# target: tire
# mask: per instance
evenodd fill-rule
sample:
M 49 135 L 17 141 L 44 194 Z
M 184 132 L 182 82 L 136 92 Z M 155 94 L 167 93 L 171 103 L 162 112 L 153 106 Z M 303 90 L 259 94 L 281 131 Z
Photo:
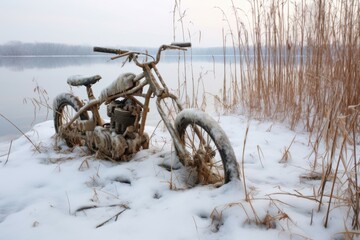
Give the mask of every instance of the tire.
M 64 93 L 59 95 L 55 98 L 53 103 L 54 117 L 54 125 L 56 133 L 65 140 L 66 144 L 70 147 L 72 147 L 75 145 L 83 145 L 84 134 L 79 131 L 76 126 L 76 121 L 65 131 L 61 131 L 61 126 L 62 126 L 69 122 L 72 117 L 80 110 L 83 105 L 79 99 L 75 96 L 68 93 Z M 80 120 L 88 120 L 89 118 L 88 114 L 89 113 L 85 112 L 80 115 Z
M 195 179 L 195 184 L 223 184 L 235 179 L 239 179 L 239 166 L 232 147 L 228 138 L 220 126 L 207 114 L 199 110 L 193 109 L 185 109 L 178 114 L 175 121 L 175 128 L 186 151 L 186 157 L 179 157 L 180 162 L 186 167 L 196 170 L 191 172 L 197 176 L 188 177 L 194 181 Z M 199 135 L 203 137 L 204 141 L 200 141 Z

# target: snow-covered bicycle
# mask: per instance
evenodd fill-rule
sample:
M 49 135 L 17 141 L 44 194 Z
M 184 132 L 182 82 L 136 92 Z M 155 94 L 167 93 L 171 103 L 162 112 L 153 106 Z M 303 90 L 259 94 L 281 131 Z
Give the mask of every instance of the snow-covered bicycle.
M 172 138 L 176 154 L 179 160 L 189 170 L 189 179 L 191 178 L 194 184 L 210 184 L 227 183 L 232 180 L 239 178 L 238 164 L 232 147 L 228 138 L 216 121 L 202 111 L 194 109 L 183 109 L 182 105 L 176 96 L 170 92 L 156 66 L 159 63 L 162 51 L 170 49 L 175 50 L 185 50 L 190 47 L 192 43 L 173 43 L 169 45 L 161 45 L 155 57 L 143 52 L 129 51 L 117 49 L 94 47 L 94 51 L 106 53 L 117 54 L 112 59 L 124 57 L 133 62 L 142 70 L 140 74 L 126 73 L 122 74 L 109 86 L 102 90 L 99 97 L 95 98 L 91 87 L 102 78 L 98 75 L 87 77 L 75 76 L 68 78 L 67 83 L 72 86 L 86 86 L 88 100 L 85 104 L 77 97 L 69 93 L 62 93 L 55 98 L 53 103 L 55 128 L 57 135 L 64 139 L 68 146 L 81 145 L 86 145 L 88 148 L 106 158 L 117 161 L 128 161 L 138 150 L 149 148 L 149 135 L 144 131 L 149 107 L 150 99 L 155 98 L 158 112 Z M 107 112 L 110 122 L 106 123 L 99 113 L 99 109 L 102 104 L 107 105 Z M 146 56 L 144 61 L 139 60 L 139 56 Z M 169 117 L 175 112 L 175 117 Z

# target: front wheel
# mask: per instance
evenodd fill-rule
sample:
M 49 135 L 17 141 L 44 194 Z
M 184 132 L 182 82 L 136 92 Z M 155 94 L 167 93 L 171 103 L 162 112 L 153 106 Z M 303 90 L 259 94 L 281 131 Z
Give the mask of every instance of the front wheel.
M 227 183 L 234 179 L 239 179 L 239 168 L 233 149 L 227 136 L 220 126 L 207 114 L 199 110 L 193 109 L 185 109 L 178 114 L 175 121 L 175 126 L 177 133 L 180 138 L 181 142 L 185 149 L 185 156 L 180 156 L 179 159 L 183 165 L 190 168 L 191 172 L 188 179 L 192 182 L 204 184 L 218 184 Z M 181 151 L 177 150 L 178 156 Z
M 63 128 L 73 117 L 80 109 L 83 105 L 79 99 L 73 95 L 68 93 L 64 93 L 57 96 L 54 100 L 53 106 L 54 116 L 54 125 L 56 133 L 65 140 L 66 144 L 70 147 L 77 145 L 83 145 L 84 134 L 79 131 L 77 125 L 77 120 L 73 123 L 66 129 Z M 89 117 L 86 111 L 80 115 L 80 120 L 88 120 Z

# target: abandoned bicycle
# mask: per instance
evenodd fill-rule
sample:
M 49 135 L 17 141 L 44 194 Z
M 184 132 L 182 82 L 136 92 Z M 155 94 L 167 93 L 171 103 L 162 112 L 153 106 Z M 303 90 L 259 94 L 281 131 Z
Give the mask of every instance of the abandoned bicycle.
M 193 179 L 191 184 L 210 184 L 227 183 L 232 180 L 239 178 L 238 164 L 232 147 L 229 140 L 223 130 L 212 118 L 202 111 L 194 109 L 183 109 L 182 105 L 176 96 L 170 92 L 156 65 L 160 62 L 161 52 L 169 49 L 176 50 L 186 50 L 191 47 L 191 43 L 173 43 L 169 45 L 162 45 L 154 57 L 146 53 L 99 47 L 94 47 L 93 51 L 116 54 L 111 60 L 124 57 L 133 62 L 142 70 L 140 74 L 126 73 L 121 75 L 111 84 L 101 91 L 100 95 L 96 100 L 92 90 L 92 85 L 96 83 L 102 78 L 98 75 L 88 77 L 74 76 L 68 78 L 67 83 L 72 86 L 85 86 L 87 92 L 88 100 L 86 105 L 77 97 L 69 93 L 62 93 L 55 98 L 53 103 L 54 115 L 54 122 L 56 133 L 65 140 L 66 144 L 71 147 L 77 145 L 86 145 L 89 149 L 106 158 L 117 161 L 129 161 L 133 155 L 142 149 L 149 149 L 149 135 L 144 131 L 149 107 L 150 99 L 155 98 L 158 112 L 172 138 L 176 154 L 179 160 L 189 170 L 189 178 Z M 99 109 L 102 104 L 106 105 L 107 114 L 110 119 L 108 123 L 100 116 Z M 165 110 L 177 113 L 175 119 L 170 118 Z M 146 56 L 145 61 L 140 61 L 138 56 Z M 167 104 L 170 99 L 171 105 Z

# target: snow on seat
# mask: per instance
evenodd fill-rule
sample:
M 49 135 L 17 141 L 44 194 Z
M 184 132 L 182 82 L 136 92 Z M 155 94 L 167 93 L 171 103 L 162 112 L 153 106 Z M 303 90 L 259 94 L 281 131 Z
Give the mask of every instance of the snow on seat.
M 102 90 L 101 95 L 100 93 L 99 100 L 102 101 L 106 101 L 109 97 L 119 93 L 124 92 L 129 89 L 135 86 L 135 84 L 134 79 L 136 75 L 132 73 L 125 73 L 121 75 L 109 85 L 109 86 Z
M 71 76 L 67 79 L 67 83 L 72 86 L 83 86 L 81 85 L 87 86 L 95 83 L 101 79 L 101 76 L 99 75 L 97 75 L 86 77 L 79 75 L 73 75 L 75 76 Z

